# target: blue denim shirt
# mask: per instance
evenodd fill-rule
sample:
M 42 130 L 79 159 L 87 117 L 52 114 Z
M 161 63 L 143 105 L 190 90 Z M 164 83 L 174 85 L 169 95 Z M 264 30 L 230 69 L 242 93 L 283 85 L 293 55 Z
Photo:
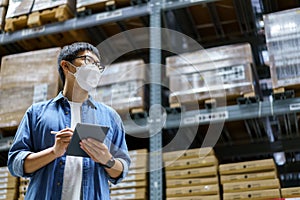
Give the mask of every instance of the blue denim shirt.
M 55 141 L 55 136 L 49 132 L 53 131 L 58 131 L 66 127 L 70 127 L 71 119 L 70 106 L 67 99 L 60 93 L 57 97 L 48 101 L 34 104 L 27 110 L 19 126 L 12 145 L 9 151 L 8 160 L 8 167 L 12 175 L 20 177 L 30 177 L 30 182 L 25 199 L 34 200 L 56 200 L 61 199 L 63 180 L 63 176 L 66 158 L 66 155 L 56 159 L 44 167 L 31 174 L 26 174 L 23 167 L 25 158 L 31 153 L 41 151 L 54 145 Z M 109 176 L 103 167 L 99 163 L 95 163 L 90 157 L 83 157 L 82 188 L 83 200 L 105 200 L 110 199 L 109 194 L 109 181 L 114 184 L 120 182 L 127 174 L 130 163 L 130 159 L 125 139 L 125 134 L 122 122 L 118 114 L 111 108 L 101 103 L 95 101 L 90 97 L 82 104 L 81 116 L 82 122 L 97 124 L 110 127 L 106 138 L 104 142 L 108 147 L 112 155 L 116 158 L 120 160 L 123 165 L 124 169 L 120 177 L 114 179 Z

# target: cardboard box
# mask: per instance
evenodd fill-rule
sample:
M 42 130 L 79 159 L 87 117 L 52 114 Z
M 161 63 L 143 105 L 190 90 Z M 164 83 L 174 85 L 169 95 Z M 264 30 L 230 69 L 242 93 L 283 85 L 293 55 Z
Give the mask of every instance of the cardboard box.
M 227 45 L 216 47 L 201 50 L 193 52 L 187 53 L 182 54 L 177 56 L 173 56 L 166 58 L 167 76 L 176 75 L 184 67 L 189 67 L 190 69 L 187 73 L 198 71 L 210 70 L 215 62 L 224 61 L 237 60 L 241 60 L 246 61 L 249 63 L 253 62 L 251 46 L 247 43 L 243 43 L 241 44 Z M 201 67 L 205 64 L 207 64 L 207 67 Z M 229 66 L 232 64 L 225 64 L 225 66 Z M 217 63 L 215 67 L 220 67 Z
M 170 104 L 177 103 L 188 103 L 200 100 L 204 100 L 210 98 L 223 98 L 225 91 L 227 96 L 234 96 L 246 93 L 255 92 L 253 84 L 252 69 L 253 61 L 251 47 L 249 43 L 241 44 L 229 45 L 202 50 L 170 57 L 166 59 L 166 72 L 170 80 L 170 88 L 171 94 L 169 100 Z
M 114 189 L 127 188 L 133 188 L 146 187 L 147 185 L 147 181 L 145 180 L 141 181 L 140 181 L 124 182 L 119 183 L 116 185 L 111 185 L 111 187 L 110 187 L 113 191 Z
M 169 103 L 188 102 L 192 102 L 198 100 L 203 100 L 209 98 L 219 98 L 223 97 L 225 91 L 227 96 L 241 95 L 247 93 L 254 92 L 251 64 L 245 63 L 240 62 L 235 65 L 224 66 L 223 68 L 214 69 L 213 66 L 210 70 L 190 73 L 186 74 L 183 68 L 182 73 L 178 75 L 173 75 L 169 77 L 170 89 L 172 92 L 169 98 Z
M 0 106 L 0 127 L 6 127 L 17 126 L 20 122 L 27 108 L 33 103 L 47 100 L 56 96 L 58 92 L 59 77 L 57 67 L 57 57 L 61 48 L 52 48 L 5 56 L 2 59 L 0 77 L 1 75 Z
M 219 173 L 218 172 L 217 166 L 212 166 L 210 167 L 194 168 L 183 170 L 176 170 L 166 171 L 166 178 L 169 179 L 187 178 L 190 178 L 203 177 L 215 176 Z
M 33 5 L 34 0 L 9 0 L 9 3 L 7 11 L 6 18 L 11 18 L 29 14 Z
M 95 4 L 104 2 L 104 3 L 108 1 L 109 0 L 77 0 L 76 8 L 77 6 L 77 8 L 86 7 L 93 6 Z
M 250 173 L 241 174 L 227 175 L 221 175 L 220 177 L 220 181 L 223 185 L 223 183 L 228 183 L 244 181 L 260 180 L 271 179 L 276 179 L 277 177 L 277 172 L 275 171 L 271 171 L 267 172 L 263 172 L 259 173 L 260 172 Z
M 177 187 L 188 186 L 208 185 L 213 184 L 217 184 L 219 183 L 218 178 L 216 175 L 215 177 L 201 178 L 182 179 L 166 179 L 166 184 L 167 188 Z
M 218 184 L 214 184 L 215 185 L 192 186 L 188 187 L 171 188 L 167 188 L 166 195 L 168 197 L 194 196 L 197 195 L 218 195 L 219 193 L 219 186 Z
M 114 200 L 119 200 L 121 199 L 124 200 L 122 199 L 127 200 L 146 200 L 147 198 L 146 193 L 133 193 L 131 194 L 124 194 L 115 196 L 111 196 L 111 198 L 109 199 Z
M 43 10 L 48 9 L 54 8 L 63 5 L 68 5 L 68 6 L 73 13 L 75 13 L 76 9 L 76 1 L 72 0 L 37 0 L 39 1 L 34 1 L 33 8 L 32 7 L 32 12 L 39 11 Z
M 270 190 L 250 191 L 245 192 L 231 193 L 224 193 L 223 196 L 223 200 L 249 200 L 247 199 L 256 200 L 263 200 L 275 198 L 280 198 L 280 190 L 278 189 L 272 189 Z
M 225 164 L 221 164 L 219 167 L 219 172 L 221 175 L 228 174 L 244 173 L 253 172 L 266 171 L 275 170 L 276 168 L 275 164 L 273 159 L 266 159 L 262 160 L 250 161 L 235 163 Z
M 245 191 L 261 190 L 274 189 L 280 189 L 280 183 L 278 179 L 270 179 L 266 180 L 262 180 L 252 181 L 242 182 L 228 183 L 224 183 L 223 185 L 223 189 L 224 193 L 240 192 Z
M 140 159 L 132 161 L 130 165 L 130 169 L 146 168 L 147 168 L 148 164 L 148 158 L 140 158 Z
M 138 150 L 134 150 L 128 151 L 128 153 L 130 157 L 137 156 L 138 154 L 138 156 L 142 155 L 147 156 L 148 154 L 148 150 L 146 149 L 136 149 Z
M 147 172 L 147 168 L 139 168 L 135 169 L 131 169 L 128 171 L 128 175 L 133 175 L 146 174 Z
M 142 173 L 138 174 L 129 174 L 121 181 L 124 182 L 128 182 L 135 181 L 146 180 L 147 176 L 146 177 L 146 173 Z
M 281 188 L 281 194 L 283 198 L 289 198 L 296 197 L 300 197 L 300 187 L 293 187 L 289 188 Z
M 107 65 L 102 75 L 101 79 L 95 92 L 93 95 L 95 98 L 97 100 L 111 106 L 119 112 L 129 111 L 129 109 L 134 108 L 144 108 L 147 106 L 147 102 L 145 100 L 147 96 L 147 89 L 145 85 L 147 83 L 146 66 L 142 60 L 135 60 L 131 61 Z
M 208 156 L 206 157 L 198 158 L 182 159 L 174 161 L 168 161 L 164 163 L 165 169 L 167 170 L 180 169 L 184 169 L 200 167 L 205 167 L 209 166 L 218 165 L 218 161 L 215 156 Z
M 218 195 L 203 195 L 205 196 L 200 195 L 202 196 L 197 196 L 181 197 L 174 197 L 166 198 L 166 200 L 220 200 L 220 196 Z
M 264 15 L 264 21 L 267 45 L 269 57 L 270 72 L 274 88 L 284 87 L 294 85 L 298 85 L 300 82 L 298 78 L 299 76 L 299 68 L 300 64 L 297 53 L 300 49 L 298 44 L 300 40 L 297 27 L 300 25 L 299 14 L 300 9 L 298 8 L 291 9 L 272 13 Z
M 131 188 L 127 189 L 123 189 L 115 190 L 111 190 L 111 196 L 115 196 L 124 194 L 128 194 L 141 193 L 145 193 L 146 195 L 146 188 Z
M 167 152 L 163 153 L 163 160 L 166 161 L 173 161 L 179 159 L 197 158 L 202 158 L 206 156 L 213 155 L 214 155 L 214 151 L 212 147 L 205 147 L 207 148 L 202 148 L 190 149 L 177 151 Z

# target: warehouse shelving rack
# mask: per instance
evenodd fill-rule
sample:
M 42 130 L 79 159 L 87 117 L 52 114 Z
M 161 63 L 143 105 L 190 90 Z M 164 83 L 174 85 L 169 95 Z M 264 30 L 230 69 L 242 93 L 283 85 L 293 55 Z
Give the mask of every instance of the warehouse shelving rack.
M 87 28 L 124 20 L 136 17 L 142 17 L 149 16 L 150 26 L 159 28 L 163 19 L 162 12 L 173 10 L 178 10 L 178 12 L 187 12 L 184 10 L 179 10 L 191 6 L 218 1 L 216 0 L 150 0 L 150 2 L 138 5 L 76 18 L 70 19 L 64 22 L 60 22 L 46 25 L 40 27 L 21 30 L 10 33 L 4 33 L 0 34 L 0 45 L 12 52 L 17 51 L 23 51 L 15 43 L 24 40 L 32 39 L 62 32 Z M 229 122 L 239 120 L 257 119 L 283 115 L 294 115 L 300 111 L 300 98 L 288 98 L 284 97 L 273 101 L 267 101 L 244 99 L 246 103 L 242 103 L 225 107 L 219 107 L 208 109 L 194 110 L 182 112 L 169 112 L 166 123 L 162 129 L 166 130 L 179 127 L 179 121 L 183 121 L 182 126 L 189 127 L 204 125 L 221 121 Z M 266 141 L 259 143 L 255 142 L 241 145 L 226 145 L 216 148 L 216 153 L 225 158 L 230 158 L 234 156 L 253 156 L 260 153 L 269 154 L 277 152 L 295 152 L 300 151 L 300 137 L 287 137 L 274 142 Z M 162 137 L 163 130 L 150 138 L 150 152 L 155 152 L 150 157 L 150 168 L 159 170 L 150 171 L 150 199 L 158 200 L 163 198 L 162 171 L 162 160 L 160 150 L 163 144 Z M 225 39 L 223 30 L 215 8 L 212 4 L 209 9 L 214 23 L 216 34 L 220 41 L 216 43 L 210 43 L 205 46 L 211 46 L 229 43 L 233 41 L 249 41 L 254 44 L 261 44 L 263 41 L 259 35 L 251 34 L 255 20 L 254 14 L 241 14 L 239 18 L 239 23 L 240 29 L 245 38 L 235 38 L 229 41 Z M 161 68 L 160 68 L 162 53 L 159 49 L 161 45 L 161 33 L 157 32 L 150 32 L 150 46 L 153 47 L 150 51 L 150 81 L 153 83 L 161 83 Z M 134 121 L 141 126 L 133 125 L 125 120 L 124 123 L 126 131 L 132 135 L 136 135 L 148 133 L 152 135 L 159 120 L 163 117 L 160 108 L 153 108 L 153 114 L 148 117 L 142 117 Z M 161 105 L 161 88 L 154 84 L 150 89 L 150 105 Z M 234 0 L 238 12 L 249 13 L 252 7 L 248 5 L 250 1 L 238 0 Z M 262 0 L 257 2 L 267 8 L 266 12 L 271 12 L 280 9 L 278 4 L 274 3 L 276 1 L 266 1 Z M 0 152 L 7 151 L 10 145 L 12 137 L 2 138 Z M 192 27 L 187 31 L 201 43 L 201 38 L 195 29 Z M 260 62 L 258 51 L 254 51 L 256 62 Z M 172 24 L 168 24 L 167 28 L 173 28 Z M 281 171 L 288 171 L 286 168 Z M 299 131 L 297 127 L 297 135 Z

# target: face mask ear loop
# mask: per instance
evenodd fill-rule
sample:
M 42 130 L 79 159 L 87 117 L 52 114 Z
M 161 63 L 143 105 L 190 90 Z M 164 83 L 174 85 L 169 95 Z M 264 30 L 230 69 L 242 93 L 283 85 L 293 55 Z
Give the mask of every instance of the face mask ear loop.
M 71 71 L 69 70 L 68 69 L 68 73 L 72 74 L 75 78 L 77 76 L 75 74 L 77 73 L 78 69 L 77 68 L 79 67 L 77 67 L 69 61 L 67 61 L 69 65 L 70 64 L 73 68 L 74 67 L 76 71 L 74 72 L 76 73 L 69 72 Z

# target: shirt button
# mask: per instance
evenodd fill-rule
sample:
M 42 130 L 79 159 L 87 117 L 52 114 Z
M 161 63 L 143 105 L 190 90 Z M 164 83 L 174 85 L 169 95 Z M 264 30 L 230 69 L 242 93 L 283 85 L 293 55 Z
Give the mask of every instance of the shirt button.
M 61 161 L 60 160 L 59 165 L 62 165 L 64 163 Z
M 70 113 L 67 111 L 64 113 L 67 115 Z
M 60 186 L 60 182 L 59 183 L 58 181 L 57 186 Z

